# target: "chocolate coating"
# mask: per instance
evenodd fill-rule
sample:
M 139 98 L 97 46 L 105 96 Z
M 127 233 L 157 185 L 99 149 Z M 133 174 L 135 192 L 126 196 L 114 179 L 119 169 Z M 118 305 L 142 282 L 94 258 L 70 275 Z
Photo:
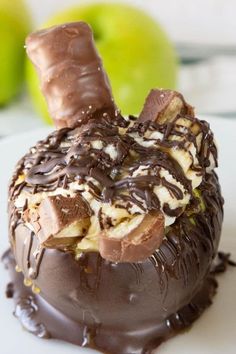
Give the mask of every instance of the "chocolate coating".
M 23 278 L 22 274 L 16 273 L 14 269 L 15 265 L 15 260 L 10 250 L 3 255 L 3 262 L 10 273 L 11 281 L 6 288 L 12 288 L 11 293 L 15 303 L 15 315 L 19 320 L 25 329 L 41 338 L 56 338 L 82 346 L 88 346 L 92 348 L 99 349 L 104 353 L 121 354 L 139 354 L 151 354 L 153 348 L 157 346 L 164 340 L 172 336 L 188 326 L 201 315 L 205 308 L 209 306 L 216 291 L 217 283 L 214 276 L 210 274 L 205 280 L 202 287 L 194 297 L 190 303 L 182 308 L 175 314 L 164 320 L 149 332 L 150 343 L 146 345 L 143 343 L 148 342 L 147 333 L 120 333 L 114 338 L 114 329 L 97 328 L 93 329 L 72 320 L 65 316 L 59 311 L 53 307 L 40 296 L 35 294 L 28 288 L 23 285 Z M 220 266 L 226 262 L 220 261 L 218 265 Z
M 216 285 L 208 276 L 211 264 L 216 253 L 220 236 L 223 213 L 219 184 L 216 174 L 207 174 L 200 188 L 202 197 L 206 207 L 206 210 L 191 214 L 196 207 L 194 201 L 170 228 L 159 250 L 142 263 L 131 263 L 117 264 L 106 261 L 97 253 L 85 253 L 77 262 L 71 253 L 64 253 L 57 250 L 46 249 L 39 264 L 35 264 L 35 258 L 34 254 L 38 244 L 37 238 L 33 234 L 33 242 L 30 243 L 31 235 L 29 230 L 21 224 L 17 226 L 14 235 L 10 234 L 17 263 L 26 278 L 31 278 L 29 264 L 38 270 L 38 274 L 33 283 L 42 290 L 37 299 L 42 302 L 41 297 L 49 304 L 54 307 L 70 322 L 77 322 L 77 329 L 86 329 L 85 333 L 90 333 L 91 341 L 81 331 L 77 338 L 72 336 L 69 340 L 80 345 L 90 346 L 112 354 L 137 353 L 149 353 L 164 339 L 178 330 L 187 326 L 210 304 Z M 52 332 L 50 336 L 68 340 L 62 330 Z M 59 328 L 64 327 L 58 323 Z M 195 305 L 196 295 L 198 299 Z M 47 319 L 45 325 L 47 330 Z
M 100 58 L 94 45 L 93 37 L 91 29 L 86 23 L 80 22 L 76 22 L 53 27 L 48 29 L 39 31 L 32 34 L 26 39 L 27 54 L 37 69 L 41 83 L 41 89 L 46 99 L 51 116 L 57 128 L 75 125 L 87 120 L 90 114 L 100 109 L 115 111 L 115 107 L 108 78 L 105 72 Z

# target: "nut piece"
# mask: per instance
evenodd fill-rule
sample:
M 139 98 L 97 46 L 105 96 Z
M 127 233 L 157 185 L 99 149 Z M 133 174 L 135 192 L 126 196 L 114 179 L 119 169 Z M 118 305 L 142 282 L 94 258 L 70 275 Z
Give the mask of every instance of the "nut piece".
M 148 120 L 161 124 L 167 122 L 171 122 L 178 114 L 194 116 L 194 111 L 193 107 L 187 104 L 181 94 L 175 91 L 168 90 L 152 89 L 146 99 L 143 109 L 138 119 L 139 122 L 144 122 Z
M 150 213 L 145 215 L 140 215 L 136 216 L 129 221 L 124 222 L 113 228 L 103 231 L 99 236 L 99 252 L 104 259 L 114 262 L 138 262 L 143 261 L 153 253 L 161 244 L 164 234 L 164 217 L 162 213 L 158 212 L 154 213 Z
M 26 38 L 26 49 L 29 57 L 37 69 L 40 79 L 42 92 L 46 99 L 50 113 L 57 128 L 69 127 L 86 122 L 95 111 L 104 109 L 110 111 L 111 113 L 115 111 L 115 107 L 108 78 L 103 68 L 102 62 L 95 47 L 91 29 L 85 22 L 74 22 L 50 28 L 33 33 Z
M 58 195 L 56 196 L 50 196 L 42 201 L 38 209 L 38 221 L 33 221 L 40 225 L 40 229 L 38 232 L 38 236 L 42 245 L 47 247 L 58 248 L 69 246 L 77 241 L 79 237 L 83 237 L 89 228 L 91 211 L 87 203 L 80 196 L 72 197 L 74 198 Z

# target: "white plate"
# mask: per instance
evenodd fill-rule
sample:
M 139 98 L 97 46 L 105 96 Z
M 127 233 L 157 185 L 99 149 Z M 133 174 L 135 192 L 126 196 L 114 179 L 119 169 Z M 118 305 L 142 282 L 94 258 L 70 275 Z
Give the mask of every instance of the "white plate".
M 227 272 L 219 277 L 219 289 L 213 304 L 193 326 L 191 330 L 179 335 L 160 346 L 156 353 L 163 354 L 235 354 L 236 349 L 236 268 L 230 268 Z M 8 280 L 7 273 L 0 264 L 0 329 L 0 354 L 49 354 L 53 353 L 62 354 L 85 354 L 95 353 L 95 351 L 84 349 L 60 341 L 38 339 L 32 335 L 23 331 L 17 319 L 12 316 L 13 302 L 5 298 L 4 294 L 5 286 Z M 235 161 L 236 121 L 217 118 L 206 118 L 211 124 L 218 142 L 220 153 L 220 165 L 219 174 L 226 203 L 225 208 L 225 220 L 220 249 L 231 253 L 236 260 L 236 238 L 235 234 L 236 220 L 236 166 Z M 45 137 L 49 131 L 48 127 L 34 132 L 13 136 L 0 141 L 0 186 L 1 190 L 0 197 L 0 228 L 1 232 L 0 243 L 0 254 L 8 247 L 7 234 L 7 216 L 6 212 L 7 196 L 7 184 L 16 162 L 27 150 L 31 146 L 39 139 Z

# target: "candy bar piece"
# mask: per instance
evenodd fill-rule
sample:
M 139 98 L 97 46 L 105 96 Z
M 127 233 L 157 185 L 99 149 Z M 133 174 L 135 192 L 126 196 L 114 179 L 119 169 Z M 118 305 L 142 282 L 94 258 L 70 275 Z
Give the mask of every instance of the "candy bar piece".
M 102 232 L 99 237 L 99 252 L 104 259 L 114 262 L 136 262 L 143 261 L 153 253 L 160 245 L 162 241 L 164 233 L 164 218 L 162 213 L 156 212 L 155 213 L 143 215 L 139 215 L 133 218 L 129 222 L 124 222 L 118 226 Z
M 91 28 L 85 23 L 79 22 L 57 26 L 36 32 L 28 36 L 26 42 L 27 54 L 37 69 L 41 83 L 41 89 L 46 99 L 49 109 L 51 115 L 57 128 L 70 127 L 85 121 L 97 110 L 103 110 L 114 112 L 115 108 L 108 78 L 103 68 L 102 62 L 95 48 Z
M 91 212 L 88 204 L 79 196 L 73 197 L 66 197 L 59 195 L 55 196 L 50 196 L 44 199 L 41 203 L 38 210 L 38 220 L 33 222 L 39 224 L 40 228 L 38 234 L 41 243 L 47 247 L 60 248 L 64 245 L 65 246 L 75 242 L 86 233 L 90 224 L 90 218 Z
M 182 95 L 175 91 L 170 90 L 152 89 L 146 99 L 143 109 L 140 114 L 138 121 L 140 122 L 144 122 L 148 120 L 161 124 L 167 122 L 165 121 L 171 122 L 178 114 L 194 116 L 194 111 L 193 107 L 186 103 Z

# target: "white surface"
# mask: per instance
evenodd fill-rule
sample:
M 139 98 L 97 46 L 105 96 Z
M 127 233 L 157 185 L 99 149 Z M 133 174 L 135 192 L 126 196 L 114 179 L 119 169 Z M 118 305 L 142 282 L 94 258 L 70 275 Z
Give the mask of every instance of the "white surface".
M 34 131 L 34 130 L 45 126 L 45 124 L 40 116 L 36 112 L 33 107 L 29 97 L 25 94 L 18 97 L 6 107 L 0 109 L 0 137 L 14 134 L 18 134 L 24 132 Z
M 178 89 L 191 104 L 196 107 L 197 113 L 212 114 L 217 114 L 219 117 L 221 113 L 236 118 L 236 102 L 235 98 L 236 76 L 236 56 L 229 57 L 225 56 L 220 56 L 218 57 L 214 57 L 208 60 L 196 63 L 196 64 L 181 66 L 180 68 L 179 83 Z
M 179 0 L 175 1 L 171 0 L 160 1 L 154 0 L 113 0 L 115 2 L 122 2 L 129 3 L 144 9 L 165 26 L 166 30 L 173 39 L 178 42 L 188 43 L 189 42 L 193 43 L 225 45 L 236 45 L 236 23 L 235 19 L 236 5 L 235 0 Z M 26 0 L 31 9 L 36 25 L 40 25 L 56 12 L 60 11 L 67 8 L 72 5 L 78 5 L 82 3 L 87 3 L 91 0 L 32 0 Z M 110 3 L 112 0 L 92 0 L 97 1 Z
M 228 272 L 219 277 L 220 286 L 213 304 L 193 326 L 190 330 L 166 342 L 157 350 L 157 354 L 235 354 L 236 342 L 235 330 L 236 326 L 236 268 L 229 268 Z M 236 121 L 210 117 L 206 118 L 211 124 L 217 138 L 220 151 L 220 165 L 219 174 L 225 200 L 225 219 L 220 249 L 227 252 L 231 252 L 234 259 L 236 259 L 236 239 L 235 235 L 236 221 L 236 190 L 235 186 L 236 176 L 235 151 L 234 147 L 236 138 Z M 18 321 L 12 316 L 13 302 L 5 298 L 4 294 L 5 286 L 8 280 L 7 273 L 0 264 L 0 319 L 1 323 L 0 338 L 0 354 L 7 354 L 43 354 L 79 354 L 94 353 L 94 351 L 79 348 L 65 343 L 52 340 L 41 340 L 22 330 Z M 17 160 L 27 151 L 28 147 L 32 145 L 39 139 L 45 136 L 49 129 L 43 129 L 30 133 L 10 137 L 0 141 L 0 164 L 1 168 L 0 181 L 1 190 L 0 197 L 0 227 L 1 231 L 0 244 L 0 254 L 8 247 L 7 234 L 7 216 L 6 212 L 7 194 L 7 183 Z

